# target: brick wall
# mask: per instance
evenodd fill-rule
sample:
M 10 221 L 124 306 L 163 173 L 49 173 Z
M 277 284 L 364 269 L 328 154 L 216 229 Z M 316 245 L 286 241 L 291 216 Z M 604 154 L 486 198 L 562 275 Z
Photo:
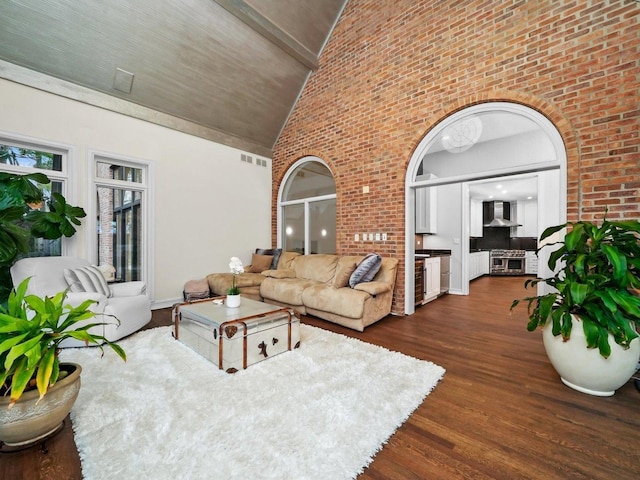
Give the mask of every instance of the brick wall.
M 404 200 L 405 174 L 412 152 L 431 127 L 451 113 L 474 103 L 496 100 L 523 103 L 544 113 L 558 127 L 568 152 L 568 216 L 570 220 L 599 218 L 607 204 L 610 218 L 639 218 L 640 209 L 640 103 L 640 3 L 633 1 L 545 1 L 400 1 L 350 0 L 320 59 L 320 68 L 312 74 L 273 152 L 273 203 L 275 208 L 279 184 L 289 165 L 305 155 L 317 155 L 330 165 L 337 183 L 337 252 L 344 254 L 359 254 L 372 250 L 401 259 L 393 310 L 402 313 L 404 302 Z M 388 242 L 354 242 L 354 234 L 369 231 L 389 232 Z M 370 186 L 370 194 L 361 193 L 364 185 Z M 275 238 L 275 211 L 272 230 Z

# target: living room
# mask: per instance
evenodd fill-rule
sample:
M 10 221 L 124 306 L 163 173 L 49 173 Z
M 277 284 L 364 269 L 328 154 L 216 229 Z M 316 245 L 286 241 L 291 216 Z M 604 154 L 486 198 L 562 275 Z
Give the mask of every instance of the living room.
M 86 101 L 63 80 L 35 74 L 0 55 L 1 141 L 48 147 L 66 153 L 69 203 L 88 207 L 93 201 L 92 159 L 105 157 L 117 162 L 144 165 L 149 174 L 148 222 L 145 226 L 144 274 L 155 311 L 169 307 L 181 298 L 183 285 L 188 280 L 228 270 L 229 258 L 238 255 L 247 265 L 255 248 L 279 245 L 281 233 L 278 218 L 279 189 L 291 166 L 305 156 L 315 156 L 329 165 L 336 182 L 336 254 L 363 255 L 372 251 L 400 260 L 391 320 L 412 322 L 412 316 L 405 317 L 407 243 L 413 241 L 406 228 L 406 172 L 413 152 L 427 133 L 452 114 L 468 106 L 490 101 L 512 102 L 533 108 L 554 123 L 567 149 L 566 219 L 600 219 L 606 206 L 611 218 L 637 219 L 640 213 L 638 145 L 638 61 L 640 57 L 639 2 L 630 0 L 602 1 L 388 2 L 350 0 L 345 6 L 318 60 L 271 148 L 253 148 L 229 134 L 230 141 L 215 141 L 118 112 L 104 93 L 101 107 Z M 91 258 L 97 253 L 91 220 L 64 246 L 69 254 Z M 357 233 L 388 232 L 387 241 L 355 241 Z M 638 473 L 631 468 L 625 471 L 630 478 Z M 431 318 L 423 308 L 420 319 Z M 567 479 L 578 474 L 561 472 Z M 72 89 L 77 99 L 65 96 Z M 620 458 L 633 455 L 628 449 Z M 427 336 L 430 330 L 416 330 Z

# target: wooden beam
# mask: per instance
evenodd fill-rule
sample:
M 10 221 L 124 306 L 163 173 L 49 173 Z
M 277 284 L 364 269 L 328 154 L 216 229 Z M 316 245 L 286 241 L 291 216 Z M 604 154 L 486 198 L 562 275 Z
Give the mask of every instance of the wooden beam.
M 245 24 L 271 42 L 292 57 L 312 70 L 317 70 L 319 63 L 317 56 L 285 31 L 275 24 L 269 19 L 257 11 L 243 0 L 213 0 L 218 4 Z

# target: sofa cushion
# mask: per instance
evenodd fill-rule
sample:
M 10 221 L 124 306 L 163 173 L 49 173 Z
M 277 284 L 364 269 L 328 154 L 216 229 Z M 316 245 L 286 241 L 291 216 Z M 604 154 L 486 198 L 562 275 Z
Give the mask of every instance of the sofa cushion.
M 276 301 L 277 302 L 294 306 L 299 306 L 303 305 L 302 298 L 302 294 L 305 289 L 315 284 L 315 281 L 293 278 L 284 278 L 280 279 L 270 278 L 265 278 L 260 287 L 260 293 L 263 298 Z
M 266 270 L 262 272 L 262 275 L 266 277 L 277 278 L 296 278 L 296 274 L 294 270 L 286 269 L 279 269 L 275 270 Z
M 109 297 L 111 296 L 111 291 L 101 271 L 95 266 L 89 266 L 75 269 L 64 269 L 63 274 L 71 292 L 96 292 Z
M 300 256 L 300 253 L 295 252 L 283 251 L 281 254 L 276 269 L 292 269 L 292 264 L 295 259 Z
M 233 274 L 229 273 L 214 273 L 216 274 L 211 274 L 206 277 L 211 292 L 217 295 L 226 295 L 228 289 L 232 286 L 233 278 Z M 236 276 L 236 285 L 240 288 L 259 286 L 265 278 L 262 274 L 246 272 Z
M 332 286 L 323 284 L 317 284 L 307 287 L 302 294 L 302 301 L 306 308 L 328 312 L 350 318 L 357 319 L 363 317 L 365 301 L 371 297 L 367 292 L 345 288 L 341 288 L 337 289 Z
M 363 258 L 354 271 L 349 280 L 349 284 L 352 288 L 359 283 L 371 281 L 379 271 L 382 263 L 382 259 L 380 255 L 376 253 L 370 253 Z
M 250 269 L 245 271 L 252 273 L 260 273 L 271 268 L 271 266 L 273 259 L 273 255 L 268 255 L 256 254 L 252 254 L 252 258 L 251 262 Z
M 349 280 L 352 274 L 355 270 L 357 266 L 359 257 L 346 256 L 344 257 L 340 257 L 337 264 L 333 281 L 333 287 L 338 288 L 345 287 L 349 285 Z
M 332 282 L 335 275 L 336 266 L 339 258 L 337 255 L 323 254 L 311 254 L 297 257 L 293 262 L 293 269 L 295 270 L 297 278 L 307 279 L 328 284 Z

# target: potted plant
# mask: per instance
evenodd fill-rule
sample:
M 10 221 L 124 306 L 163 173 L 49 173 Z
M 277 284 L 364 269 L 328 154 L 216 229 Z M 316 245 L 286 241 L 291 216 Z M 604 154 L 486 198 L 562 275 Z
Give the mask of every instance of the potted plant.
M 74 364 L 60 364 L 58 357 L 60 343 L 70 338 L 96 345 L 102 350 L 104 341 L 119 357 L 126 361 L 126 354 L 120 346 L 101 336 L 89 333 L 90 328 L 104 324 L 91 322 L 96 314 L 88 309 L 95 301 L 88 300 L 75 307 L 66 303 L 67 290 L 46 298 L 26 294 L 29 277 L 11 292 L 6 306 L 0 306 L 0 441 L 10 446 L 24 445 L 45 437 L 57 429 L 71 409 L 79 391 L 81 366 Z
M 626 383 L 637 368 L 640 352 L 640 342 L 637 331 L 640 326 L 640 299 L 637 294 L 640 284 L 640 222 L 635 220 L 609 221 L 605 217 L 599 226 L 589 221 L 571 222 L 545 229 L 540 238 L 541 242 L 565 228 L 571 228 L 562 241 L 551 243 L 542 248 L 559 247 L 550 254 L 548 265 L 555 273 L 549 278 L 525 281 L 525 287 L 544 283 L 546 292 L 522 299 L 528 303 L 529 320 L 527 328 L 530 332 L 542 326 L 544 345 L 551 362 L 565 384 L 584 393 L 603 396 L 613 395 L 616 389 Z M 521 300 L 514 300 L 510 309 L 515 308 Z
M 54 192 L 47 199 L 37 184 L 46 185 L 51 182 L 45 174 L 37 173 L 23 175 L 5 172 L 0 172 L 0 303 L 5 302 L 12 287 L 10 268 L 22 256 L 30 251 L 29 241 L 31 237 L 52 240 L 73 235 L 76 231 L 75 226 L 80 225 L 80 219 L 87 215 L 82 208 L 69 205 L 60 193 Z
M 230 261 L 229 267 L 232 274 L 232 285 L 227 291 L 226 306 L 230 308 L 235 308 L 240 306 L 240 290 L 237 284 L 237 275 L 244 273 L 244 269 L 243 265 L 241 261 L 238 257 L 232 257 Z

